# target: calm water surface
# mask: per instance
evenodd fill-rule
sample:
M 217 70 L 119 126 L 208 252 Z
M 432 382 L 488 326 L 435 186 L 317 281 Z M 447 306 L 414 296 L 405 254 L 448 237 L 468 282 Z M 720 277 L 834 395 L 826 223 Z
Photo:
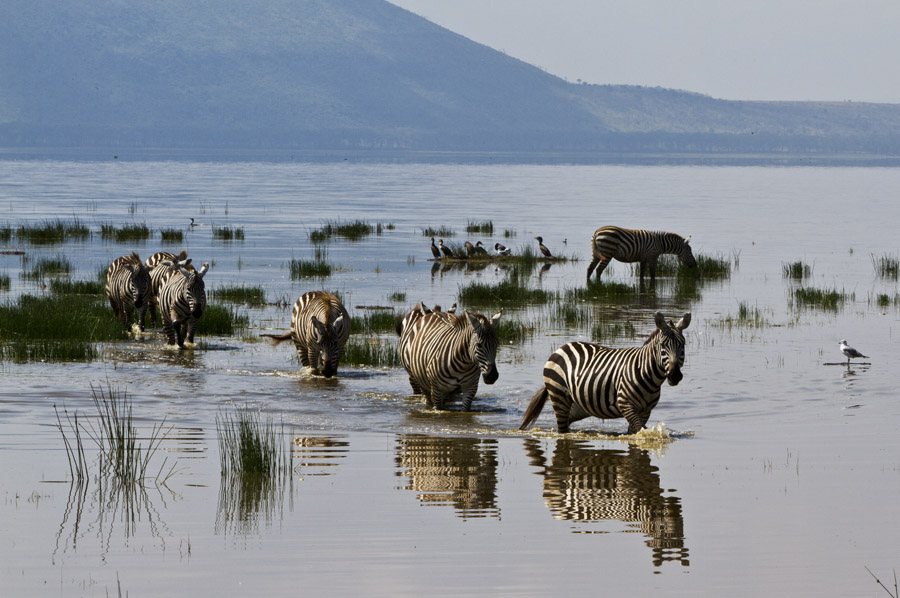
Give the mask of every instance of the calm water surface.
M 877 277 L 871 257 L 896 256 L 898 169 L 403 165 L 121 162 L 89 163 L 0 161 L 0 227 L 76 217 L 98 232 L 101 224 L 143 223 L 155 231 L 153 241 L 123 245 L 100 240 L 54 246 L 6 245 L 0 250 L 24 250 L 30 260 L 64 254 L 74 266 L 73 278 L 90 278 L 120 254 L 187 249 L 195 262 L 211 261 L 206 288 L 235 284 L 262 285 L 272 306 L 249 309 L 250 331 L 235 337 L 207 338 L 201 349 L 180 354 L 167 350 L 158 336 L 103 347 L 103 357 L 88 364 L 0 363 L 0 583 L 3 596 L 156 595 L 306 592 L 317 595 L 489 595 L 542 596 L 570 591 L 718 595 L 880 595 L 865 566 L 887 579 L 900 562 L 900 451 L 894 441 L 900 418 L 894 374 L 898 308 L 878 306 L 878 295 L 897 296 L 897 281 Z M 433 412 L 413 395 L 401 368 L 342 366 L 338 379 L 326 380 L 301 372 L 292 347 L 257 342 L 258 334 L 287 330 L 295 297 L 316 287 L 339 291 L 354 317 L 373 305 L 405 310 L 418 301 L 448 306 L 471 281 L 497 282 L 505 273 L 494 266 L 433 271 L 423 227 L 451 227 L 454 241 L 499 241 L 521 251 L 539 234 L 554 253 L 575 259 L 533 272 L 530 283 L 555 292 L 583 285 L 592 231 L 606 223 L 691 234 L 694 252 L 729 261 L 733 273 L 685 298 L 672 280 L 661 279 L 655 294 L 611 305 L 587 305 L 593 317 L 634 325 L 638 335 L 601 339 L 617 347 L 641 344 L 658 309 L 671 318 L 691 311 L 685 378 L 678 387 L 666 387 L 649 423 L 666 423 L 652 438 L 626 438 L 624 421 L 585 420 L 568 436 L 557 435 L 550 406 L 527 434 L 515 431 L 551 351 L 568 340 L 592 338 L 590 326 L 567 325 L 554 316 L 555 306 L 506 308 L 503 316 L 532 326 L 530 338 L 500 348 L 498 383 L 480 388 L 473 413 Z M 106 484 L 72 485 L 53 406 L 90 414 L 92 383 L 126 388 L 142 431 L 165 418 L 173 428 L 157 458 L 178 463 L 178 474 L 130 499 Z M 268 490 L 230 487 L 219 475 L 216 414 L 245 404 L 283 420 L 292 433 L 294 474 L 290 482 Z M 337 218 L 394 225 L 359 242 L 331 241 L 325 247 L 336 272 L 324 281 L 291 281 L 287 263 L 315 256 L 309 232 Z M 796 307 L 781 264 L 799 260 L 813 266 L 805 285 L 849 295 L 838 311 Z M 24 280 L 22 256 L 0 254 L 0 270 L 12 279 L 0 301 L 43 292 L 40 283 Z M 872 358 L 846 367 L 836 346 L 843 337 Z M 726 325 L 742 304 L 761 313 L 763 326 Z M 244 242 L 213 240 L 214 226 L 244 227 Z M 182 245 L 160 245 L 159 228 L 184 229 Z M 614 263 L 603 278 L 633 284 L 630 268 Z M 493 221 L 494 235 L 466 234 L 467 221 Z M 492 313 L 504 305 L 476 306 Z

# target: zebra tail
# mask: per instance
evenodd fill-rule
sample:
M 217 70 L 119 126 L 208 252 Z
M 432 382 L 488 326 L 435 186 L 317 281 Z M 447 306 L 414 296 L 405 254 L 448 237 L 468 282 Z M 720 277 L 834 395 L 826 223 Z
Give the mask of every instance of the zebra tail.
M 538 417 L 542 411 L 544 407 L 549 394 L 545 386 L 542 386 L 533 396 L 528 406 L 525 411 L 522 422 L 519 429 L 524 430 L 528 428 Z
M 284 341 L 291 339 L 291 333 L 289 332 L 283 335 L 265 334 L 261 334 L 260 336 L 266 337 L 270 338 L 273 346 L 277 346 Z

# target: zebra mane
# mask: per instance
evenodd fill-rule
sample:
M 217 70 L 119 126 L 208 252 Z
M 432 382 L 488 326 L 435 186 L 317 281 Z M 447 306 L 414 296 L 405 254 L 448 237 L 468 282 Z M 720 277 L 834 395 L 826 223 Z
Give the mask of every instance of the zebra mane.
M 661 329 L 659 328 L 655 328 L 649 335 L 642 345 L 643 346 L 641 347 L 646 346 L 652 342 L 656 336 L 660 333 Z

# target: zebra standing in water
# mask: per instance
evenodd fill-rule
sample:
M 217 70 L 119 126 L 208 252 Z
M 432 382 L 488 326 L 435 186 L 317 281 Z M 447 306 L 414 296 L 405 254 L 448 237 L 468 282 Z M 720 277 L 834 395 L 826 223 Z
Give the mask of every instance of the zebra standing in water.
M 462 395 L 464 410 L 470 410 L 478 385 L 479 371 L 486 384 L 493 384 L 499 376 L 495 362 L 496 352 L 499 344 L 494 327 L 501 316 L 499 312 L 490 319 L 482 315 L 468 312 L 461 316 L 443 312 L 424 313 L 418 308 L 406 318 L 410 320 L 402 326 L 399 347 L 400 360 L 407 372 L 414 394 L 424 394 L 428 405 L 443 410 L 446 401 L 457 393 Z
M 140 331 L 144 331 L 147 305 L 149 300 L 150 286 L 150 275 L 148 269 L 144 267 L 137 253 L 133 252 L 130 256 L 123 256 L 114 260 L 108 268 L 107 275 L 106 291 L 113 311 L 117 319 L 121 320 L 126 327 L 130 326 L 134 311 L 138 310 Z
M 150 280 L 151 282 L 150 293 L 147 306 L 150 314 L 151 321 L 155 326 L 157 323 L 157 308 L 159 304 L 159 295 L 163 279 L 166 275 L 171 267 L 184 267 L 190 270 L 194 269 L 190 264 L 191 259 L 187 259 L 187 252 L 183 250 L 177 255 L 167 252 L 158 252 L 150 256 L 144 263 L 145 267 L 150 271 Z M 173 262 L 174 266 L 166 266 L 156 267 L 161 265 L 163 261 Z
M 336 295 L 325 291 L 312 291 L 301 295 L 293 306 L 291 321 L 291 332 L 283 335 L 262 335 L 273 339 L 275 346 L 288 339 L 293 340 L 303 367 L 309 367 L 329 378 L 337 374 L 338 366 L 350 333 L 350 316 Z
M 690 237 L 684 238 L 677 234 L 668 232 L 625 229 L 613 226 L 598 228 L 594 233 L 591 241 L 592 259 L 587 270 L 587 281 L 590 282 L 591 275 L 596 267 L 598 283 L 604 269 L 609 265 L 610 260 L 614 258 L 621 262 L 640 262 L 640 283 L 643 288 L 645 269 L 649 264 L 651 285 L 655 285 L 656 268 L 658 256 L 662 254 L 675 254 L 684 265 L 692 268 L 697 265 L 689 243 Z
M 685 341 L 682 331 L 690 325 L 691 313 L 685 314 L 678 323 L 666 322 L 662 313 L 656 312 L 655 317 L 656 328 L 640 348 L 613 349 L 586 342 L 570 342 L 551 354 L 543 369 L 544 385 L 532 398 L 525 412 L 520 429 L 525 429 L 535 421 L 549 398 L 555 411 L 559 433 L 568 433 L 570 424 L 590 416 L 606 419 L 625 417 L 629 424 L 628 434 L 633 434 L 644 428 L 652 410 L 659 401 L 662 383 L 667 380 L 673 387 L 681 381 Z
M 199 271 L 187 268 L 168 260 L 163 260 L 158 267 L 165 267 L 166 272 L 161 282 L 159 297 L 159 304 L 164 332 L 170 345 L 177 344 L 180 349 L 186 348 L 186 343 L 193 345 L 196 326 L 206 307 L 207 302 L 204 279 L 209 267 L 209 263 L 204 263 Z

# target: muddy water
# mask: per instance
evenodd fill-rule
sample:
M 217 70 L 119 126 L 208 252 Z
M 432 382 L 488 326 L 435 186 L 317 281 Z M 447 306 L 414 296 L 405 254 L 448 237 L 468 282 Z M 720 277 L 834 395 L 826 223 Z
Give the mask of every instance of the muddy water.
M 505 273 L 493 267 L 433 271 L 423 227 L 452 227 L 456 244 L 468 239 L 524 248 L 539 234 L 554 253 L 580 259 L 534 271 L 531 283 L 552 291 L 582 286 L 591 232 L 604 224 L 671 230 L 693 237 L 694 252 L 726 259 L 732 267 L 730 278 L 705 284 L 692 296 L 676 295 L 675 282 L 661 280 L 655 295 L 587 308 L 593 316 L 634 324 L 638 335 L 603 339 L 614 346 L 637 345 L 650 330 L 656 309 L 672 317 L 691 311 L 684 381 L 665 388 L 649 423 L 665 425 L 641 438 L 623 438 L 624 422 L 587 420 L 565 437 L 555 434 L 549 405 L 534 431 L 515 431 L 549 352 L 567 340 L 591 338 L 589 325 L 568 325 L 553 316 L 555 306 L 505 308 L 503 317 L 530 323 L 533 334 L 500 348 L 498 383 L 481 387 L 472 413 L 430 411 L 411 393 L 404 372 L 391 367 L 342 367 L 339 378 L 326 381 L 301 372 L 291 348 L 256 341 L 260 333 L 287 330 L 290 307 L 239 308 L 250 316 L 251 330 L 236 337 L 206 338 L 202 349 L 182 354 L 167 351 L 158 335 L 103 347 L 102 358 L 87 364 L 0 363 L 0 576 L 4 596 L 151 595 L 294 592 L 328 595 L 546 595 L 570 590 L 713 595 L 856 595 L 880 592 L 865 566 L 887 579 L 900 553 L 895 525 L 900 496 L 900 453 L 894 440 L 900 416 L 894 379 L 897 307 L 877 305 L 877 295 L 897 295 L 897 282 L 876 276 L 871 256 L 898 255 L 895 227 L 900 170 L 886 169 L 289 164 L 0 162 L 0 227 L 77 217 L 97 232 L 101 224 L 144 223 L 155 231 L 153 241 L 125 245 L 92 240 L 55 246 L 5 245 L 34 259 L 65 253 L 75 268 L 72 278 L 91 278 L 117 255 L 186 248 L 196 262 L 210 261 L 207 288 L 238 283 L 263 286 L 270 302 L 290 302 L 314 287 L 339 291 L 355 317 L 374 304 L 401 310 L 420 300 L 447 306 L 469 281 L 497 282 Z M 165 419 L 172 429 L 153 463 L 178 466 L 168 483 L 129 493 L 100 478 L 83 487 L 71 483 L 53 407 L 90 414 L 92 383 L 126 388 L 142 431 Z M 291 435 L 294 475 L 285 483 L 262 487 L 235 485 L 220 478 L 215 416 L 223 409 L 246 404 L 285 422 Z M 314 257 L 309 232 L 336 218 L 394 225 L 357 242 L 332 241 L 325 247 L 336 272 L 325 281 L 291 281 L 286 263 Z M 782 264 L 801 260 L 813 267 L 807 286 L 847 293 L 848 301 L 838 310 L 800 308 L 791 301 L 792 282 L 782 277 Z M 40 284 L 23 279 L 21 256 L 0 255 L 0 270 L 12 279 L 1 300 L 43 292 Z M 871 357 L 846 367 L 837 347 L 842 337 Z M 761 313 L 762 325 L 727 325 L 742 304 Z M 214 240 L 213 227 L 244 227 L 245 241 Z M 185 243 L 163 247 L 158 229 L 183 228 Z M 493 221 L 494 235 L 464 233 L 469 221 Z M 617 264 L 603 274 L 616 282 L 634 282 L 627 267 Z

